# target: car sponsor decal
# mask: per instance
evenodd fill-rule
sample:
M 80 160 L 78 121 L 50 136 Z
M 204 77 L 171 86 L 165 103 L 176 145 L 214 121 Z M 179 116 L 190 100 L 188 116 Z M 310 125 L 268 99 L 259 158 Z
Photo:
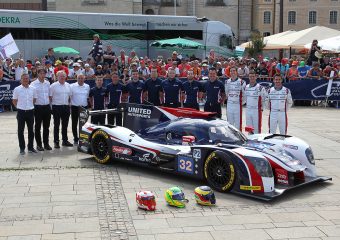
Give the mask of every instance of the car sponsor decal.
M 275 177 L 278 184 L 282 184 L 287 185 L 289 184 L 288 177 L 288 172 L 286 170 L 282 169 L 275 169 Z
M 198 159 L 202 158 L 201 157 L 201 149 L 194 149 L 193 152 L 193 158 Z
M 139 161 L 144 162 L 151 162 L 152 158 L 151 160 L 151 154 L 150 153 L 146 153 L 141 156 L 143 157 L 139 157 Z
M 252 190 L 259 191 L 263 188 L 260 186 L 252 186 L 240 185 L 240 190 Z
M 80 136 L 80 138 L 87 139 L 89 138 L 89 135 L 81 133 Z
M 194 162 L 193 158 L 186 156 L 178 156 L 177 160 L 178 168 L 178 172 L 182 172 L 190 174 L 193 174 L 194 172 Z
M 128 107 L 127 115 L 129 116 L 142 118 L 149 119 L 151 116 L 152 111 L 149 109 L 144 108 L 140 107 Z
M 127 155 L 131 155 L 132 153 L 132 149 L 124 147 L 116 146 L 112 146 L 112 152 L 115 153 Z
M 293 145 L 283 144 L 283 147 L 288 148 L 294 150 L 298 150 L 298 146 Z

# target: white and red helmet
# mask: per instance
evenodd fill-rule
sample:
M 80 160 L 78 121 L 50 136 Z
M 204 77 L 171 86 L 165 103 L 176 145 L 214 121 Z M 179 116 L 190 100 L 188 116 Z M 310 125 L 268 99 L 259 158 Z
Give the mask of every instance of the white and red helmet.
M 153 192 L 149 191 L 140 191 L 136 193 L 136 201 L 138 208 L 140 208 L 149 211 L 153 211 L 156 209 L 156 205 L 155 196 Z

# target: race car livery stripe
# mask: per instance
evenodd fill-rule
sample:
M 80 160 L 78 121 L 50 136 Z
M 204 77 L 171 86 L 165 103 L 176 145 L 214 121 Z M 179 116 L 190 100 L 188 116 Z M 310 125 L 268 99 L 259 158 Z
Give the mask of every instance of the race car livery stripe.
M 236 155 L 243 163 L 246 168 L 249 178 L 249 183 L 251 187 L 252 183 L 252 179 L 250 173 L 249 167 L 248 166 L 244 160 L 241 156 L 241 155 L 235 152 L 234 152 Z M 250 191 L 253 192 L 253 190 Z
M 150 148 L 138 145 L 132 144 L 132 145 L 146 150 L 151 151 L 157 155 L 161 152 L 160 151 L 155 149 Z

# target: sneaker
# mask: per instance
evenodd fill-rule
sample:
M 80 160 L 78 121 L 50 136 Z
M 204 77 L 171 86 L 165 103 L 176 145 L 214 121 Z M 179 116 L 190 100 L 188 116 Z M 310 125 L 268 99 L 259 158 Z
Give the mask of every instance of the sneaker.
M 24 149 L 20 149 L 20 155 L 25 155 L 25 150 Z
M 59 149 L 60 147 L 59 143 L 55 143 L 54 146 L 55 149 Z
M 34 148 L 30 148 L 29 150 L 28 148 L 28 153 L 37 153 L 37 152 Z
M 40 151 L 44 151 L 44 148 L 41 146 L 37 146 L 37 150 Z
M 45 144 L 47 145 L 44 145 L 45 150 L 52 150 L 52 148 L 49 144 Z
M 68 141 L 66 141 L 62 143 L 62 146 L 71 147 L 73 147 L 73 144 Z

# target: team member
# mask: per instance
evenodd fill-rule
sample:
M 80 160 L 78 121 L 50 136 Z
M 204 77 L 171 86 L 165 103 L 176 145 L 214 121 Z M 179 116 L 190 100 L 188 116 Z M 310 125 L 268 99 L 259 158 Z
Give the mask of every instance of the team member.
M 111 74 L 111 78 L 112 82 L 106 86 L 106 95 L 107 93 L 109 99 L 108 108 L 109 109 L 117 108 L 118 106 L 122 101 L 123 96 L 126 92 L 126 89 L 124 85 L 120 82 L 119 83 L 119 78 L 118 73 L 114 72 Z M 116 113 L 112 114 L 108 114 L 108 123 L 113 125 L 122 126 L 122 114 L 120 113 Z
M 106 90 L 107 89 L 103 87 L 103 78 L 97 76 L 96 79 L 96 86 L 90 89 L 89 95 L 90 99 L 90 103 L 92 110 L 104 110 L 105 108 Z M 104 125 L 105 123 L 105 115 L 94 115 L 92 116 L 91 117 L 91 123 L 99 125 Z
M 126 90 L 129 95 L 128 98 L 128 102 L 130 103 L 134 103 L 141 104 L 143 101 L 143 95 L 145 87 L 145 85 L 143 81 L 139 80 L 139 75 L 138 70 L 132 70 L 131 75 L 131 80 L 126 86 Z
M 232 67 L 231 69 L 230 67 L 230 72 L 231 78 L 227 80 L 225 84 L 225 88 L 227 100 L 227 121 L 235 127 L 240 130 L 242 130 L 242 106 L 245 102 L 244 91 L 245 91 L 246 83 L 238 77 L 237 73 L 237 69 L 236 67 Z
M 71 89 L 70 84 L 66 82 L 67 74 L 63 71 L 58 71 L 56 75 L 57 81 L 51 85 L 50 90 L 50 100 L 52 104 L 52 108 L 54 123 L 54 148 L 60 148 L 59 141 L 59 137 L 60 121 L 62 126 L 62 146 L 74 146 L 68 141 L 67 130 L 69 121 L 70 113 L 70 103 Z
M 220 118 L 222 117 L 221 105 L 225 100 L 225 88 L 222 82 L 217 79 L 217 73 L 216 69 L 212 67 L 212 68 L 209 69 L 209 78 L 207 82 L 203 85 L 204 96 L 202 97 L 206 98 L 206 102 L 204 106 L 204 111 L 215 112 L 217 113 L 217 117 Z
M 78 133 L 79 111 L 79 107 L 87 108 L 88 104 L 89 93 L 90 89 L 89 85 L 84 82 L 86 77 L 82 74 L 79 75 L 77 75 L 77 82 L 70 85 L 71 91 L 71 111 L 72 125 L 72 129 L 74 140 L 74 144 L 77 145 L 78 143 L 79 138 Z
M 202 97 L 202 89 L 201 84 L 197 81 L 194 80 L 194 76 L 193 69 L 190 69 L 186 72 L 187 76 L 187 81 L 183 83 L 183 106 L 187 108 L 192 108 L 198 110 L 199 110 L 198 98 L 199 99 L 203 98 Z
M 145 83 L 146 98 L 148 102 L 152 103 L 155 106 L 159 106 L 161 105 L 161 101 L 160 101 L 162 93 L 162 89 L 161 84 L 162 84 L 162 80 L 158 78 L 158 72 L 157 68 L 152 68 L 151 71 L 151 78 L 148 79 Z
M 280 74 L 276 74 L 274 78 L 274 87 L 270 88 L 266 97 L 266 104 L 270 111 L 269 120 L 269 132 L 274 134 L 276 133 L 277 125 L 279 125 L 280 134 L 287 134 L 287 129 L 288 123 L 287 112 L 288 108 L 292 106 L 293 101 L 291 95 L 290 90 L 282 85 L 282 77 Z
M 246 114 L 246 122 L 248 126 L 252 126 L 254 129 L 254 133 L 261 133 L 262 119 L 262 113 L 265 101 L 266 94 L 265 90 L 266 89 L 256 82 L 256 75 L 255 71 L 251 70 L 250 69 L 249 76 L 249 84 L 247 85 L 245 90 L 246 100 L 247 109 Z
M 178 79 L 174 76 L 176 76 L 176 72 L 174 68 L 170 67 L 168 70 L 168 77 L 167 79 L 163 81 L 161 85 L 164 93 L 164 106 L 166 107 L 170 107 L 177 108 L 181 106 L 180 98 L 180 94 L 182 87 L 182 82 Z
M 30 85 L 36 89 L 37 97 L 35 104 L 35 109 L 34 113 L 35 117 L 35 138 L 37 145 L 37 150 L 40 151 L 48 150 L 52 150 L 49 144 L 49 131 L 51 116 L 51 111 L 49 95 L 50 83 L 46 78 L 46 74 L 47 70 L 41 67 L 38 71 L 38 76 L 37 80 L 33 81 Z M 42 145 L 41 132 L 41 125 L 43 125 L 43 136 L 44 149 Z
M 13 92 L 13 103 L 17 110 L 18 135 L 20 154 L 23 155 L 25 154 L 25 143 L 24 134 L 25 124 L 27 125 L 28 131 L 28 152 L 33 153 L 31 152 L 37 153 L 33 146 L 34 136 L 33 126 L 34 122 L 34 104 L 37 98 L 36 91 L 33 87 L 29 85 L 29 75 L 25 73 L 21 75 L 21 85 L 15 88 Z

